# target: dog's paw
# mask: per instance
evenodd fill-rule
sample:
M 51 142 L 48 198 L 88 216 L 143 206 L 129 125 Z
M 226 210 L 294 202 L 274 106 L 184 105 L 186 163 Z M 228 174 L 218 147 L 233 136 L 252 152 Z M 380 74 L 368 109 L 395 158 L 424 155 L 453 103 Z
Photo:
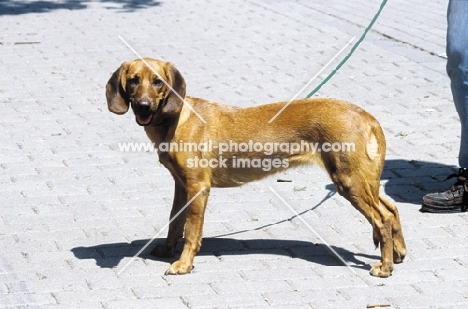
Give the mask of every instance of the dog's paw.
M 175 248 L 169 248 L 165 244 L 161 245 L 157 245 L 151 252 L 151 254 L 157 257 L 167 258 L 171 257 L 175 255 Z
M 378 277 L 385 278 L 389 277 L 392 273 L 393 268 L 392 270 L 391 268 L 387 266 L 383 266 L 382 262 L 379 262 L 373 266 L 370 272 L 371 275 L 374 276 Z
M 166 270 L 165 275 L 181 275 L 190 273 L 194 267 L 191 265 L 184 264 L 184 263 L 180 261 L 176 261 Z

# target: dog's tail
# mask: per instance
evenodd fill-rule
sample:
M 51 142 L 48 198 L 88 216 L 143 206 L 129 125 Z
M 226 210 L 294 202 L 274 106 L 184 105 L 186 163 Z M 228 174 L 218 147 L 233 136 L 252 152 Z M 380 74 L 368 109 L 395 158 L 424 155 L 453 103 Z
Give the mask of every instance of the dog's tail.
M 376 250 L 379 247 L 380 243 L 379 238 L 377 234 L 377 230 L 374 226 L 373 229 L 373 240 L 375 247 Z
M 395 210 L 395 206 L 385 198 L 381 196 L 379 191 L 380 185 L 380 179 L 383 169 L 385 161 L 386 147 L 386 143 L 384 133 L 380 125 L 376 119 L 375 123 L 371 125 L 368 136 L 367 140 L 366 149 L 366 153 L 368 157 L 372 162 L 371 166 L 374 171 L 374 175 L 378 176 L 378 187 L 373 189 L 375 189 L 374 194 L 378 195 L 378 199 L 379 207 L 383 207 L 387 209 L 391 214 L 398 216 L 398 212 Z M 378 233 L 378 229 L 373 225 L 373 241 L 376 248 L 379 248 L 381 236 Z

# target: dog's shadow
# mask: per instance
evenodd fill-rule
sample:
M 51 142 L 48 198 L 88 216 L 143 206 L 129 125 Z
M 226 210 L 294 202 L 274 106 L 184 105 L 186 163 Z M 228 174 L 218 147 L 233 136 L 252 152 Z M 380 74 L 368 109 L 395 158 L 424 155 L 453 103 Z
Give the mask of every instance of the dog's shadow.
M 38 14 L 39 13 L 48 13 L 57 10 L 81 10 L 88 9 L 91 1 L 82 0 L 66 1 L 44 0 L 38 0 L 34 1 L 0 1 L 0 16 L 5 15 L 18 15 L 32 13 Z M 109 10 L 113 10 L 117 12 L 131 12 L 161 5 L 161 1 L 145 0 L 98 0 L 97 2 L 102 2 L 104 7 Z
M 201 250 L 196 256 L 214 256 L 220 259 L 229 255 L 279 255 L 291 257 L 326 266 L 344 266 L 343 261 L 355 268 L 370 270 L 371 266 L 363 260 L 379 260 L 381 256 L 356 253 L 340 247 L 314 243 L 298 240 L 274 239 L 249 239 L 245 240 L 228 237 L 250 231 L 244 230 L 209 238 L 204 238 Z M 448 174 L 456 173 L 457 167 L 431 162 L 407 160 L 387 160 L 383 174 L 381 179 L 386 182 L 384 192 L 397 202 L 420 204 L 422 196 L 427 193 L 448 186 L 444 181 Z M 116 268 L 124 258 L 138 256 L 143 259 L 162 261 L 168 263 L 175 261 L 181 253 L 181 242 L 179 242 L 175 257 L 168 259 L 151 256 L 151 250 L 156 244 L 163 243 L 165 239 L 155 239 L 143 252 L 139 252 L 151 239 L 142 239 L 127 243 L 112 243 L 86 247 L 78 247 L 71 249 L 77 259 L 94 259 L 99 267 L 106 268 Z M 335 194 L 336 190 L 333 184 L 329 184 L 324 187 L 329 191 L 322 200 L 312 207 L 299 214 L 299 216 L 320 206 Z M 293 219 L 293 217 L 269 225 L 276 225 Z M 268 226 L 252 227 L 252 230 L 259 230 Z M 337 257 L 331 249 L 338 253 Z
M 355 253 L 343 248 L 335 246 L 329 247 L 323 244 L 316 244 L 307 241 L 278 239 L 253 239 L 243 240 L 231 238 L 203 238 L 203 243 L 200 251 L 197 255 L 198 257 L 207 256 L 214 256 L 221 260 L 226 256 L 259 255 L 277 255 L 301 259 L 309 262 L 326 266 L 346 266 L 343 261 L 350 267 L 370 270 L 371 266 L 362 259 L 371 259 L 376 261 L 380 260 L 380 256 Z M 116 268 L 124 258 L 130 258 L 135 257 L 138 253 L 138 258 L 164 262 L 169 264 L 176 260 L 179 256 L 182 248 L 182 240 L 178 243 L 176 254 L 173 258 L 160 258 L 150 254 L 155 245 L 163 243 L 165 239 L 157 238 L 152 241 L 148 239 L 136 240 L 130 243 L 112 243 L 99 245 L 88 247 L 76 247 L 71 250 L 77 259 L 94 259 L 98 267 L 105 268 Z M 152 243 L 140 253 L 140 250 L 149 243 Z M 332 248 L 340 257 L 336 256 L 330 248 Z M 197 258 L 194 259 L 196 264 Z
M 385 194 L 392 198 L 396 202 L 415 204 L 420 205 L 422 201 L 422 197 L 428 193 L 445 191 L 454 183 L 454 179 L 445 181 L 448 175 L 453 174 L 458 172 L 458 167 L 451 165 L 440 164 L 442 163 L 414 160 L 393 159 L 386 160 L 384 170 L 381 179 L 385 183 L 384 190 Z
M 380 256 L 355 253 L 340 247 L 323 244 L 315 244 L 311 242 L 300 240 L 270 239 L 252 239 L 230 238 L 229 237 L 259 230 L 291 221 L 295 218 L 313 210 L 320 206 L 337 192 L 332 183 L 325 187 L 328 191 L 327 195 L 315 205 L 298 214 L 280 221 L 261 226 L 253 227 L 248 230 L 241 230 L 213 237 L 203 238 L 201 250 L 196 256 L 214 256 L 221 260 L 224 256 L 259 255 L 278 255 L 301 259 L 310 262 L 327 266 L 347 266 L 369 270 L 372 266 L 358 258 L 380 260 Z M 151 251 L 155 245 L 163 243 L 165 239 L 151 239 L 136 240 L 130 243 L 115 243 L 105 244 L 88 247 L 76 247 L 71 250 L 77 259 L 94 259 L 97 265 L 103 268 L 116 268 L 124 258 L 137 256 L 144 259 L 160 261 L 171 263 L 178 258 L 182 249 L 182 240 L 177 244 L 176 255 L 172 258 L 160 258 L 152 255 Z M 142 248 L 146 248 L 141 252 Z

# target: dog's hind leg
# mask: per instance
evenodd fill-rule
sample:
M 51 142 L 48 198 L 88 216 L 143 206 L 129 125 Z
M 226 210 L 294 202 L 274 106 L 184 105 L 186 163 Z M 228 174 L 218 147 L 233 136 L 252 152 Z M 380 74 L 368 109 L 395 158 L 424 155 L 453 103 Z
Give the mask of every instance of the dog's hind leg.
M 338 193 L 347 199 L 369 222 L 373 228 L 373 233 L 374 243 L 380 244 L 381 256 L 381 261 L 372 267 L 371 274 L 375 276 L 384 277 L 390 276 L 394 266 L 393 256 L 394 246 L 394 242 L 392 230 L 394 229 L 395 215 L 380 203 L 378 189 L 379 182 L 375 181 L 372 183 L 365 179 L 358 173 L 350 173 L 352 174 L 334 173 L 330 175 L 337 188 Z
M 375 276 L 384 277 L 390 276 L 395 263 L 401 262 L 406 254 L 406 249 L 397 208 L 388 200 L 380 196 L 380 179 L 384 164 L 386 147 L 384 134 L 377 121 L 367 116 L 364 122 L 367 127 L 357 127 L 355 134 L 349 134 L 347 138 L 355 144 L 355 152 L 322 154 L 323 163 L 336 186 L 339 194 L 343 196 L 359 211 L 363 214 L 373 227 L 373 236 L 376 246 L 380 244 L 381 256 L 381 261 L 372 267 L 370 273 Z
M 392 222 L 393 248 L 393 259 L 395 263 L 402 263 L 406 255 L 406 246 L 402 231 L 399 214 L 397 207 L 390 201 L 386 198 L 380 195 L 379 200 L 381 207 L 385 207 L 385 208 L 392 213 L 394 219 Z
M 381 256 L 381 261 L 372 267 L 371 274 L 375 276 L 384 277 L 390 276 L 394 266 L 394 261 L 401 262 L 406 252 L 397 209 L 392 203 L 380 197 L 380 178 L 384 163 L 385 149 L 385 141 L 382 130 L 377 126 L 373 126 L 367 133 L 367 137 L 363 140 L 361 135 L 354 139 L 356 146 L 356 152 L 322 154 L 323 163 L 337 189 L 338 193 L 347 199 L 369 222 L 373 228 L 373 238 L 376 245 L 380 244 Z

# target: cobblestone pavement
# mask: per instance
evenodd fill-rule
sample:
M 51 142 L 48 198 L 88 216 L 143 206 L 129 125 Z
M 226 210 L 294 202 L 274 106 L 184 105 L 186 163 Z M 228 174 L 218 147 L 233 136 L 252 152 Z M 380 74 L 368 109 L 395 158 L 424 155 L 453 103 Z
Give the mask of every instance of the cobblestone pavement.
M 342 69 L 315 95 L 325 97 L 336 97 L 354 102 L 375 115 L 385 130 L 388 147 L 386 166 L 382 179 L 382 189 L 399 207 L 409 254 L 388 279 L 372 278 L 368 273 L 381 254 L 373 246 L 370 225 L 349 203 L 338 195 L 325 173 L 317 168 L 291 170 L 277 177 L 293 180 L 282 184 L 275 177 L 233 189 L 213 189 L 207 211 L 202 250 L 195 259 L 195 270 L 187 276 L 163 276 L 171 260 L 153 259 L 148 250 L 120 271 L 154 235 L 156 244 L 163 240 L 172 200 L 173 182 L 169 174 L 158 162 L 156 153 L 119 151 L 119 143 L 148 141 L 130 114 L 119 116 L 108 113 L 104 93 L 105 83 L 120 63 L 137 57 L 121 40 L 127 41 L 141 55 L 172 61 L 186 78 L 188 94 L 240 107 L 290 99 L 354 36 L 360 36 L 380 6 L 380 1 L 316 0 L 276 1 L 258 0 L 182 0 L 0 1 L 0 131 L 0 242 L 0 308 L 222 308 L 273 307 L 280 308 L 365 308 L 370 305 L 389 305 L 385 308 L 462 308 L 468 306 L 468 216 L 464 214 L 427 214 L 419 212 L 421 196 L 435 190 L 445 190 L 451 183 L 443 181 L 457 166 L 459 127 L 445 71 L 445 18 L 447 1 L 397 0 L 389 1 L 371 32 Z M 350 266 L 352 270 L 342 264 L 322 241 L 267 188 L 272 187 Z M 336 61 L 300 96 L 305 96 L 337 65 Z

